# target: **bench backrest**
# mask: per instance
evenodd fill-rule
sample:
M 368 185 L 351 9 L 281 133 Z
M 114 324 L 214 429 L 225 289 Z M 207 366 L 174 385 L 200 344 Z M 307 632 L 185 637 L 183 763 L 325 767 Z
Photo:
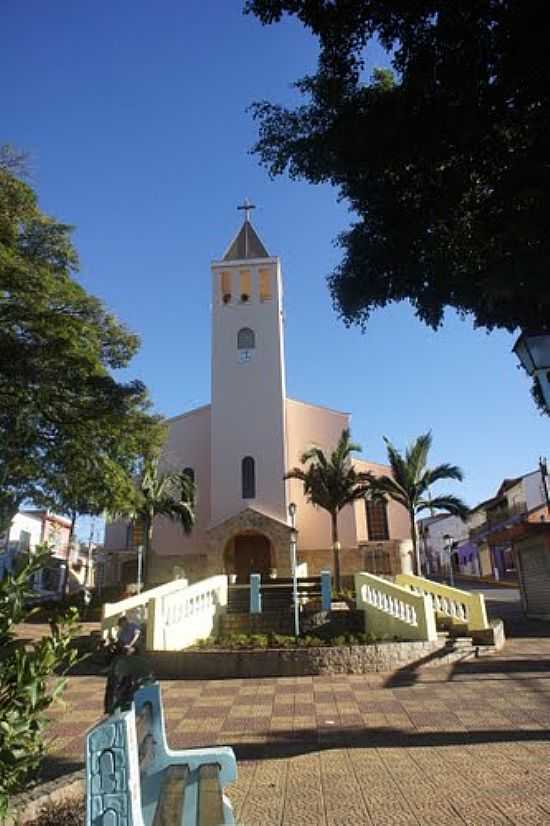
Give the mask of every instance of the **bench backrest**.
M 236 762 L 232 749 L 223 747 L 176 751 L 169 749 L 166 738 L 163 709 L 159 683 L 146 684 L 136 692 L 130 710 L 116 712 L 90 730 L 86 738 L 86 777 L 87 787 L 86 826 L 150 826 L 165 822 L 163 808 L 172 813 L 165 821 L 172 823 L 179 804 L 169 799 L 173 796 L 181 802 L 181 786 L 186 784 L 187 778 L 200 779 L 200 792 L 193 788 L 185 795 L 185 809 L 180 815 L 192 810 L 198 812 L 208 804 L 208 796 L 236 779 Z M 230 804 L 223 797 L 224 820 L 214 822 L 233 823 Z M 185 823 L 196 823 L 195 815 L 185 815 Z
M 105 721 L 98 724 L 86 735 L 86 781 L 87 787 L 86 826 L 144 826 L 141 805 L 141 787 L 139 774 L 138 751 L 136 737 L 135 712 L 133 707 L 128 711 L 115 713 Z
M 162 773 L 169 763 L 159 683 L 150 683 L 136 692 L 132 706 L 129 710 L 115 713 L 105 721 L 99 723 L 88 733 L 86 744 L 87 782 L 89 786 L 87 822 L 90 826 L 121 826 L 123 822 L 133 826 L 142 826 L 149 819 L 142 814 L 155 810 L 159 797 Z M 120 821 L 121 814 L 124 818 L 131 814 L 131 819 Z M 108 814 L 111 808 L 113 815 Z

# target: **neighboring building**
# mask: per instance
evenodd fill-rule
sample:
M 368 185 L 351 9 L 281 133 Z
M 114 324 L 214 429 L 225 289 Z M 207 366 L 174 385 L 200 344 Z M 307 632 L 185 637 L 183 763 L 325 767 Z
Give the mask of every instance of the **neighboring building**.
M 498 579 L 517 577 L 515 558 L 511 542 L 503 541 L 506 534 L 501 531 L 515 524 L 522 522 L 532 514 L 536 514 L 546 506 L 547 496 L 545 488 L 546 481 L 541 468 L 514 479 L 505 479 L 501 484 L 495 497 L 485 501 L 472 510 L 469 519 L 470 541 L 478 548 L 481 576 L 493 576 Z
M 476 549 L 472 547 L 469 541 L 468 524 L 459 517 L 444 513 L 440 513 L 433 516 L 419 519 L 417 523 L 418 528 L 422 566 L 427 575 L 449 576 L 449 567 L 452 563 L 455 572 L 479 575 Z M 449 557 L 449 541 L 446 536 L 451 537 L 451 553 Z
M 247 218 L 222 259 L 212 263 L 212 403 L 171 418 L 162 467 L 187 471 L 198 484 L 196 524 L 189 538 L 168 520 L 159 520 L 154 532 L 153 581 L 165 581 L 183 566 L 186 576 L 193 580 L 218 572 L 235 573 L 240 581 L 246 581 L 251 573 L 289 575 L 289 544 L 291 528 L 287 506 L 293 501 L 297 506 L 298 552 L 301 561 L 307 562 L 310 575 L 332 564 L 330 521 L 328 514 L 307 504 L 300 481 L 283 481 L 288 469 L 300 464 L 301 454 L 312 445 L 331 450 L 350 421 L 350 414 L 287 397 L 285 379 L 282 272 L 279 258 L 270 256 Z M 410 552 L 410 530 L 406 509 L 393 502 L 365 506 L 363 499 L 343 510 L 339 519 L 342 573 L 364 569 L 369 560 L 369 542 L 398 544 L 405 539 Z M 136 567 L 131 527 L 122 521 L 107 525 L 105 549 L 128 554 L 123 564 L 135 573 Z M 379 474 L 391 473 L 387 466 L 356 459 L 357 468 Z
M 14 570 L 18 554 L 33 551 L 37 545 L 47 542 L 52 549 L 52 559 L 49 565 L 36 574 L 33 586 L 39 591 L 60 592 L 68 559 L 71 520 L 44 510 L 22 510 L 15 515 L 9 530 L 0 537 L 0 579 L 6 572 Z
M 516 563 L 523 611 L 528 618 L 550 620 L 550 511 L 545 505 L 523 515 L 521 520 L 502 528 L 495 530 L 490 536 L 491 541 L 500 545 L 512 547 Z

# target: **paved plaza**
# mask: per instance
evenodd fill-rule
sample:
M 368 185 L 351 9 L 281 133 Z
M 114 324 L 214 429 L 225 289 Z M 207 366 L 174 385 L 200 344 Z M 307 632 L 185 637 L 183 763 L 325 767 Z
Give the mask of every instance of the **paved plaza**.
M 491 612 L 505 617 L 512 636 L 502 654 L 447 666 L 387 675 L 208 681 L 163 681 L 162 686 L 170 744 L 176 748 L 223 744 L 234 746 L 238 759 L 239 779 L 228 789 L 240 826 L 370 824 L 550 824 L 550 625 L 520 622 L 516 592 L 488 591 Z M 84 730 L 101 716 L 104 678 L 92 675 L 69 678 L 65 707 L 52 710 L 52 733 L 55 737 L 46 772 L 51 777 L 82 766 Z

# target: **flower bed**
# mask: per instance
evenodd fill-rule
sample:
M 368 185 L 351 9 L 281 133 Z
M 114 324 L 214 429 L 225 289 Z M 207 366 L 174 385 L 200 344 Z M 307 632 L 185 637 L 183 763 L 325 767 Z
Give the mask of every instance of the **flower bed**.
M 227 651 L 244 650 L 286 649 L 332 647 L 373 644 L 378 641 L 372 634 L 360 633 L 346 633 L 337 635 L 323 634 L 322 630 L 315 635 L 309 634 L 298 637 L 271 633 L 267 634 L 229 634 L 219 637 L 210 637 L 200 641 L 189 650 L 198 650 L 202 651 L 215 650 L 223 650 Z

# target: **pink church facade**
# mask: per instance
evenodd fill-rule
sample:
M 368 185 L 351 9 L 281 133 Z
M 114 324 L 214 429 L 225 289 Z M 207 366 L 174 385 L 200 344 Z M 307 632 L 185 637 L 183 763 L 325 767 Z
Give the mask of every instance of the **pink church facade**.
M 162 461 L 164 467 L 192 472 L 197 488 L 196 523 L 189 537 L 167 520 L 157 520 L 154 533 L 153 581 L 160 582 L 171 579 L 177 569 L 193 581 L 215 573 L 235 574 L 242 582 L 253 572 L 289 576 L 290 503 L 295 503 L 299 561 L 306 563 L 310 576 L 332 565 L 330 515 L 306 502 L 300 481 L 283 479 L 289 469 L 300 464 L 300 457 L 311 445 L 327 450 L 334 448 L 344 428 L 350 427 L 350 414 L 286 397 L 283 323 L 283 286 L 280 259 L 270 256 L 247 218 L 222 259 L 212 263 L 212 403 L 171 418 Z M 393 558 L 393 572 L 410 568 L 410 529 L 406 510 L 392 501 L 376 513 L 362 499 L 341 511 L 339 521 L 341 571 L 345 574 L 368 568 L 374 551 Z M 129 550 L 127 524 L 119 522 L 107 526 L 105 547 L 112 551 Z M 387 475 L 390 468 L 356 458 L 357 468 Z

